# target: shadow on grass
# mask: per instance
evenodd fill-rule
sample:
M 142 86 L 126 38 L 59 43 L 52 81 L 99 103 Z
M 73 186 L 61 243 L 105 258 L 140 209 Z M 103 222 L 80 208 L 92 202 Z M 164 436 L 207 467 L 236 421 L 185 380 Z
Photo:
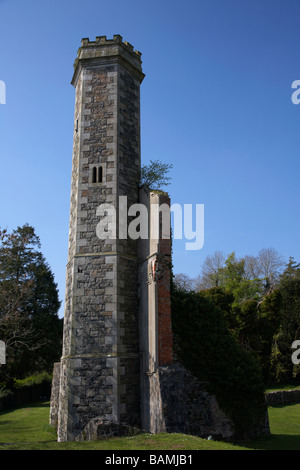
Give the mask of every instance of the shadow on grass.
M 26 404 L 21 404 L 18 406 L 10 408 L 0 410 L 0 416 L 5 414 L 13 412 L 20 409 L 33 408 L 49 408 L 50 406 L 50 402 L 43 399 L 41 401 L 37 401 L 25 403 Z
M 50 403 L 51 402 L 42 400 L 41 402 L 36 402 L 28 404 L 28 407 L 34 408 L 35 407 L 41 408 L 45 407 L 48 408 L 50 407 Z M 26 406 L 27 405 L 23 406 L 26 407 Z
M 271 434 L 248 442 L 238 442 L 237 445 L 242 445 L 246 448 L 256 450 L 300 450 L 300 433 L 297 434 L 298 429 L 300 431 L 300 423 L 299 404 L 297 403 L 292 403 L 288 404 L 283 404 L 270 407 L 272 412 L 271 419 L 269 413 Z
M 298 435 L 273 434 L 269 436 L 256 441 L 239 443 L 239 444 L 244 446 L 246 448 L 254 450 L 300 450 L 300 436 Z

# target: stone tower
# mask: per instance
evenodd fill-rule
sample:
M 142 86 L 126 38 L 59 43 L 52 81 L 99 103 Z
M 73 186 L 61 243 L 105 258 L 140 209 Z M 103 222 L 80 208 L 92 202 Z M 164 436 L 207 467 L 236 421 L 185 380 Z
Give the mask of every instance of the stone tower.
M 141 54 L 116 34 L 111 41 L 102 35 L 93 42 L 83 38 L 75 62 L 72 83 L 76 90 L 70 213 L 68 260 L 67 268 L 63 349 L 60 372 L 61 376 L 58 419 L 58 441 L 73 440 L 90 420 L 100 416 L 106 421 L 140 425 L 140 370 L 138 282 L 138 241 L 127 237 L 119 219 L 119 196 L 127 196 L 127 207 L 139 201 L 140 149 L 140 85 L 144 77 L 141 66 Z M 115 231 L 107 224 L 107 238 L 99 235 L 99 222 L 102 216 L 106 216 L 112 206 L 116 209 Z
M 234 432 L 231 422 L 218 406 L 214 397 L 207 394 L 202 383 L 173 358 L 173 346 L 170 293 L 171 253 L 170 224 L 170 200 L 167 194 L 139 187 L 141 163 L 140 148 L 140 85 L 144 77 L 141 66 L 141 54 L 116 34 L 111 41 L 100 35 L 94 42 L 83 38 L 75 63 L 72 83 L 76 90 L 69 230 L 69 240 L 66 282 L 63 348 L 61 362 L 54 365 L 50 411 L 50 424 L 56 427 L 59 441 L 95 439 L 100 435 L 125 432 L 130 425 L 155 434 L 163 431 L 191 433 L 202 436 L 215 435 L 229 438 Z M 147 237 L 142 229 L 137 236 L 129 236 L 129 225 L 138 226 L 136 214 L 140 211 L 144 213 L 142 220 L 147 226 Z

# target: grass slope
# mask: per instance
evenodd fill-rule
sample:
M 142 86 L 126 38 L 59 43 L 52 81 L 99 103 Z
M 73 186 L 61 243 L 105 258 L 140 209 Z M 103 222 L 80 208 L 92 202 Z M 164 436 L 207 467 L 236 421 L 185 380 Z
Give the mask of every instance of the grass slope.
M 246 443 L 230 443 L 219 442 L 182 434 L 170 434 L 164 433 L 156 435 L 146 434 L 141 434 L 133 437 L 117 438 L 102 441 L 58 443 L 53 429 L 48 425 L 49 419 L 49 403 L 38 403 L 30 406 L 10 411 L 0 413 L 0 450 L 109 450 L 113 451 L 122 450 L 169 450 L 173 451 L 186 450 L 247 450 L 251 449 L 274 450 L 300 450 L 300 404 L 281 407 L 275 407 L 269 408 L 271 435 L 262 439 Z

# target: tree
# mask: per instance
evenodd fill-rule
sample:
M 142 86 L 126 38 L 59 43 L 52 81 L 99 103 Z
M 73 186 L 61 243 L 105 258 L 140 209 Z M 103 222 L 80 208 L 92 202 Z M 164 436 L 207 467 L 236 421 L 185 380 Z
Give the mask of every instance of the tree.
M 245 263 L 244 266 L 244 274 L 246 279 L 256 279 L 260 277 L 261 275 L 261 270 L 257 257 L 249 255 L 246 255 L 244 258 Z
M 191 291 L 195 289 L 195 280 L 188 276 L 188 275 L 181 273 L 174 275 L 173 283 L 175 287 L 177 290 L 186 291 Z
M 266 248 L 259 251 L 257 258 L 258 268 L 259 266 L 260 275 L 265 281 L 267 288 L 274 288 L 274 287 L 278 280 L 283 267 L 284 267 L 284 261 L 281 255 L 279 255 L 277 251 L 273 248 Z
M 22 313 L 27 297 L 32 289 L 32 280 L 22 271 L 20 263 L 21 253 L 24 249 L 25 239 L 19 241 L 16 233 L 10 234 L 5 230 L 0 230 L 0 239 L 1 243 L 0 254 L 0 328 L 2 340 L 5 340 L 6 348 L 15 347 L 20 347 L 25 344 L 29 347 L 33 347 L 32 340 L 32 328 L 26 320 L 26 316 Z
M 300 339 L 300 265 L 295 262 L 291 257 L 285 269 L 280 278 L 278 289 L 281 295 L 282 302 L 281 305 L 280 328 L 274 339 L 271 360 L 271 370 L 274 379 L 279 382 L 285 382 L 292 381 L 300 378 L 300 373 L 299 366 L 293 364 L 291 357 L 292 352 L 291 347 L 293 342 Z
M 57 360 L 60 355 L 62 330 L 62 321 L 57 317 L 60 304 L 57 287 L 54 281 L 54 277 L 40 250 L 40 241 L 33 228 L 28 225 L 23 226 L 19 227 L 10 234 L 5 230 L 0 231 L 1 242 L 0 249 L 0 337 L 6 343 L 7 363 L 5 370 L 1 369 L 2 376 L 6 371 L 6 376 L 21 378 L 35 371 L 52 370 L 53 362 Z
M 202 271 L 201 275 L 197 278 L 197 290 L 199 291 L 203 289 L 207 289 L 213 287 L 217 287 L 221 284 L 222 270 L 224 266 L 225 260 L 226 259 L 224 255 L 221 251 L 217 251 L 211 256 L 207 256 L 202 266 Z
M 260 346 L 260 351 L 259 355 L 261 364 L 262 372 L 265 382 L 268 382 L 272 381 L 272 369 L 271 365 L 272 357 L 272 349 L 274 344 L 274 340 L 280 330 L 282 307 L 282 293 L 277 289 L 264 296 L 264 297 L 258 308 L 258 326 Z
M 228 329 L 233 333 L 237 329 L 238 325 L 238 321 L 236 317 L 236 313 L 232 307 L 234 301 L 234 297 L 232 293 L 228 291 L 221 287 L 214 287 L 201 291 L 201 295 L 207 298 L 216 306 L 221 310 L 227 325 Z
M 253 355 L 239 346 L 228 329 L 222 311 L 206 296 L 201 293 L 178 291 L 174 290 L 172 296 L 172 322 L 175 339 L 176 355 L 179 361 L 198 378 L 205 384 L 208 390 L 215 395 L 220 406 L 230 417 L 235 425 L 236 437 L 243 437 L 247 435 L 253 426 L 264 421 L 265 409 L 262 377 L 257 360 Z M 221 301 L 226 303 L 226 299 L 221 300 L 216 290 L 215 292 Z
M 169 171 L 174 166 L 171 164 L 163 163 L 158 160 L 154 161 L 150 160 L 150 164 L 142 166 L 140 182 L 141 186 L 145 186 L 153 190 L 161 190 L 162 187 L 171 184 L 168 182 L 172 179 L 167 175 Z
M 270 358 L 273 345 L 273 338 L 277 335 L 277 348 L 276 363 L 279 364 L 278 359 L 287 355 L 287 343 L 291 343 L 290 336 L 284 335 L 280 328 L 282 317 L 282 293 L 277 290 L 282 259 L 274 249 L 265 249 L 260 251 L 258 256 L 246 256 L 238 259 L 233 251 L 226 259 L 219 251 L 212 256 L 206 258 L 202 268 L 201 287 L 200 292 L 211 300 L 222 312 L 228 327 L 232 334 L 236 339 L 239 345 L 256 356 L 260 363 L 265 381 L 270 378 Z M 284 354 L 280 356 L 278 349 L 280 344 L 284 345 Z M 291 277 L 293 271 L 291 267 L 286 270 Z M 210 287 L 203 290 L 204 285 Z M 274 357 L 271 363 L 275 364 Z
M 229 292 L 233 294 L 233 306 L 241 306 L 245 302 L 249 300 L 259 300 L 262 290 L 262 285 L 260 280 L 256 278 L 250 278 L 246 271 L 246 258 L 237 258 L 235 252 L 232 252 L 227 258 L 223 267 L 219 269 L 219 285 Z
M 279 280 L 279 276 L 284 265 L 283 257 L 273 248 L 266 248 L 259 251 L 257 257 L 248 255 L 242 258 L 237 258 L 235 252 L 229 254 L 226 258 L 222 252 L 216 251 L 213 255 L 206 258 L 202 266 L 202 272 L 197 281 L 198 290 L 221 286 L 230 290 L 238 288 L 244 291 L 250 289 L 247 299 L 251 297 L 251 291 L 257 294 L 259 289 L 261 295 L 274 289 Z
M 232 252 L 228 257 L 225 262 L 225 266 L 222 270 L 223 276 L 222 284 L 223 282 L 224 287 L 231 291 L 235 291 L 239 286 L 241 282 L 245 279 L 245 260 L 241 258 L 240 260 L 236 258 L 235 252 Z

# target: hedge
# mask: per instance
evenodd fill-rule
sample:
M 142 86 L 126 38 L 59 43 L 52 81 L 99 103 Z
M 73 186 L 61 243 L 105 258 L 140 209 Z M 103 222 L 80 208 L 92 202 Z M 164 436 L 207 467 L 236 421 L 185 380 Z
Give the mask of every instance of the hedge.
M 192 292 L 184 292 L 174 291 L 172 295 L 172 320 L 173 330 L 176 340 L 177 349 L 176 353 L 179 360 L 196 377 L 206 383 L 207 390 L 215 395 L 220 406 L 232 420 L 235 426 L 237 436 L 242 437 L 251 434 L 251 430 L 262 426 L 265 419 L 266 408 L 265 404 L 263 380 L 259 366 L 255 358 L 249 353 L 240 347 L 228 329 L 222 311 L 203 295 Z
M 46 372 L 41 372 L 43 373 L 33 375 L 24 379 L 15 379 L 12 389 L 8 390 L 0 390 L 0 410 L 4 410 L 16 408 L 25 404 L 34 402 L 42 399 L 46 400 L 50 399 L 52 378 L 51 375 Z

